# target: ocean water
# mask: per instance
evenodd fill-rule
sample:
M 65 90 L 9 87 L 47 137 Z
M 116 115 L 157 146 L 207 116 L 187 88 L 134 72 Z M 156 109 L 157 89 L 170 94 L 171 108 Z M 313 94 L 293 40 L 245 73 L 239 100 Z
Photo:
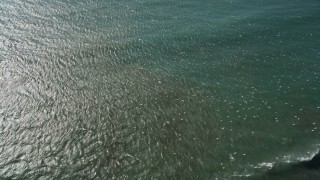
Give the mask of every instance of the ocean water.
M 320 149 L 320 1 L 314 0 L 116 0 L 2 0 L 0 4 L 0 179 L 197 179 L 320 179 L 320 171 L 294 168 L 294 164 L 311 158 Z

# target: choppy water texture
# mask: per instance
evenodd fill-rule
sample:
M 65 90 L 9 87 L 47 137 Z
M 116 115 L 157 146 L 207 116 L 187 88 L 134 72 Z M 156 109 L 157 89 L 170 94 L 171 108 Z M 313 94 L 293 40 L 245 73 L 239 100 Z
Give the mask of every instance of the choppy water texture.
M 46 0 L 2 0 L 0 6 L 0 179 L 320 179 L 320 172 L 293 168 L 291 164 L 310 157 L 319 150 L 320 105 L 320 2 L 316 0 L 265 1 L 259 0 L 117 0 Z

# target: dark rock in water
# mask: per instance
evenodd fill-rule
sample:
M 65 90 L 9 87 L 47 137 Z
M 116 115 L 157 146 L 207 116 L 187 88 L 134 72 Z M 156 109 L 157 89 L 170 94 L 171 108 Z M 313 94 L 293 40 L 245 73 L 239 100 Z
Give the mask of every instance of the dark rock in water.
M 312 169 L 319 169 L 320 167 L 320 151 L 315 155 L 314 156 L 311 160 L 302 162 L 301 165 L 305 167 L 305 168 Z
M 314 168 L 320 168 L 320 152 L 317 153 L 319 154 L 317 154 L 313 157 L 311 161 L 309 161 L 310 166 Z
M 261 175 L 253 176 L 248 179 L 257 180 L 275 180 L 292 179 L 296 180 L 305 179 L 313 179 L 317 180 L 320 179 L 320 151 L 315 155 L 314 155 L 312 159 L 307 161 L 304 161 L 292 164 L 279 164 L 275 166 L 271 169 Z

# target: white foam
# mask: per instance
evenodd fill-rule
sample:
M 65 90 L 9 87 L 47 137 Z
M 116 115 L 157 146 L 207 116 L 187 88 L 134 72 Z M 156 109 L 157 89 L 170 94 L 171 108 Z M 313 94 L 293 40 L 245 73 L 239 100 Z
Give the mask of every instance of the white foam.
M 246 173 L 242 174 L 235 172 L 237 173 L 235 173 L 231 176 L 236 177 L 249 177 L 255 175 L 251 173 Z
M 284 162 L 289 163 L 300 161 L 306 161 L 311 160 L 314 156 L 315 155 L 318 153 L 318 149 L 320 148 L 316 148 L 312 151 L 308 151 L 306 154 L 305 152 L 302 156 L 299 152 L 299 154 L 294 154 L 286 155 L 281 158 Z
M 256 166 L 254 167 L 257 168 L 265 168 L 270 169 L 274 166 L 275 162 L 262 162 L 264 163 L 260 163 Z

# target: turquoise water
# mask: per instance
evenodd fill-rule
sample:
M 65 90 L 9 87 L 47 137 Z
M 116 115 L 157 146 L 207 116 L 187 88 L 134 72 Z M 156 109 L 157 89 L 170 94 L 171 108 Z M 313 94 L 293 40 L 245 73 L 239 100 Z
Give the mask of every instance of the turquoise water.
M 292 165 L 302 160 L 309 159 L 319 150 L 320 90 L 320 2 L 316 0 L 299 1 L 225 0 L 210 1 L 206 0 L 136 0 L 103 1 L 99 0 L 55 0 L 39 1 L 3 0 L 0 5 L 0 179 L 320 179 L 320 172 L 303 169 L 296 169 Z

